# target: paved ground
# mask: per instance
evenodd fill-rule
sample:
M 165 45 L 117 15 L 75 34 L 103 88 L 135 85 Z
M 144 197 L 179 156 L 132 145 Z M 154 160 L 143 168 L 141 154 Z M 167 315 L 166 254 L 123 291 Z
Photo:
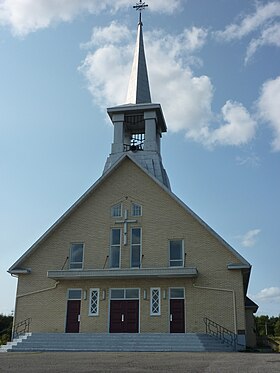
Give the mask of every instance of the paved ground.
M 215 373 L 265 373 L 269 372 L 280 373 L 280 354 L 226 353 L 132 353 L 116 353 L 100 352 L 96 353 L 92 352 L 79 353 L 75 352 L 57 353 L 16 353 L 0 353 L 0 373 L 44 373 L 48 372 L 57 373 L 81 373 L 100 372 L 104 373 L 111 372 L 129 372 L 127 373 L 143 372 L 147 373 L 154 372 L 168 372 Z

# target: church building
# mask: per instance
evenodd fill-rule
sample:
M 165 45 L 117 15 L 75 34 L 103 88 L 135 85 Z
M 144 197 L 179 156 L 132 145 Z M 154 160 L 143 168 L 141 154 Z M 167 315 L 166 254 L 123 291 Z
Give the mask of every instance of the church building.
M 168 129 L 160 103 L 152 103 L 144 49 L 141 12 L 145 3 L 139 2 L 140 14 L 135 52 L 126 101 L 123 105 L 107 108 L 114 130 L 112 146 L 102 175 L 46 233 L 9 268 L 8 273 L 18 277 L 14 322 L 14 332 L 24 320 L 30 320 L 29 333 L 150 333 L 172 334 L 177 333 L 201 333 L 222 330 L 233 334 L 239 350 L 254 344 L 253 313 L 258 307 L 246 296 L 250 275 L 251 265 L 172 192 L 167 174 L 161 159 L 161 138 Z

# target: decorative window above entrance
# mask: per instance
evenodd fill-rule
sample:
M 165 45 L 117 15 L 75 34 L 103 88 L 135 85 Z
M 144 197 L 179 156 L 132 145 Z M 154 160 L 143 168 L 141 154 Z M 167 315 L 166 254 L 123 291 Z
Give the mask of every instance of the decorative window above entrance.
M 130 289 L 111 289 L 111 299 L 139 299 L 139 289 L 132 288 Z
M 69 289 L 68 292 L 68 299 L 71 300 L 79 300 L 81 299 L 82 291 L 81 289 Z

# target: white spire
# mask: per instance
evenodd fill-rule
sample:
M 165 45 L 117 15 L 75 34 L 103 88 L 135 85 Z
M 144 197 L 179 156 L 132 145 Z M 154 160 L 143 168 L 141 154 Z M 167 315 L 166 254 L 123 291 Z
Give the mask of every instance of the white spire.
M 150 92 L 148 75 L 145 56 L 143 37 L 141 17 L 140 17 L 138 25 L 137 39 L 136 44 L 133 63 L 129 82 L 126 103 L 128 104 L 132 104 L 151 103 L 151 97 Z

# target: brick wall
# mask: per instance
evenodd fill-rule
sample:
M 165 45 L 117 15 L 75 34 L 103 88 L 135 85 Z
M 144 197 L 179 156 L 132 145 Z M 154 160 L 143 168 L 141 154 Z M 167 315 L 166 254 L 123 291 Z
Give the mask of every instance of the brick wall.
M 85 246 L 84 269 L 102 269 L 109 251 L 110 239 L 110 228 L 119 226 L 111 216 L 111 206 L 119 202 L 123 203 L 123 209 L 131 210 L 131 202 L 142 204 L 143 216 L 136 218 L 138 222 L 129 224 L 129 232 L 131 227 L 142 227 L 142 268 L 168 267 L 168 239 L 183 239 L 185 246 L 185 266 L 197 267 L 198 276 L 195 282 L 199 286 L 234 290 L 236 298 L 238 329 L 245 329 L 242 276 L 239 270 L 227 270 L 227 263 L 239 263 L 236 256 L 201 223 L 169 194 L 161 188 L 132 162 L 127 159 L 108 177 L 104 179 L 70 215 L 59 224 L 52 232 L 22 263 L 22 267 L 31 268 L 31 274 L 19 276 L 17 295 L 21 295 L 52 287 L 55 281 L 47 278 L 47 270 L 60 270 L 69 252 L 70 242 L 83 242 Z M 143 290 L 149 291 L 150 287 L 160 287 L 167 291 L 169 287 L 185 287 L 186 330 L 190 332 L 204 331 L 203 317 L 207 316 L 233 331 L 233 301 L 231 292 L 200 289 L 194 287 L 191 279 L 174 279 L 140 280 L 97 280 L 71 281 L 61 280 L 56 289 L 18 298 L 15 317 L 16 322 L 32 316 L 32 331 L 64 331 L 67 295 L 67 288 L 81 288 L 85 290 L 92 288 L 106 289 L 107 294 L 106 299 L 100 301 L 100 312 L 98 317 L 88 317 L 88 299 L 82 300 L 81 321 L 81 331 L 89 331 L 104 332 L 108 331 L 108 293 L 110 287 L 136 287 L 141 289 L 140 306 L 140 327 L 142 332 L 169 332 L 169 298 L 162 299 L 162 311 L 160 317 L 150 316 L 149 300 L 143 300 Z M 121 247 L 121 268 L 130 268 L 130 234 L 128 234 L 128 244 Z

